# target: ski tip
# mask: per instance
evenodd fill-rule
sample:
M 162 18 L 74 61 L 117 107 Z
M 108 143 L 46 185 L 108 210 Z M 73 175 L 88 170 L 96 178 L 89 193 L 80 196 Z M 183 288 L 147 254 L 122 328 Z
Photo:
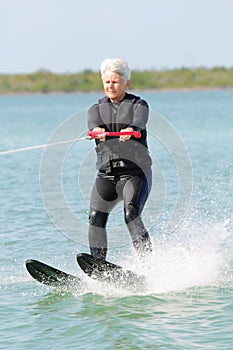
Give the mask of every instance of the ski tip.
M 94 259 L 95 258 L 91 255 L 87 253 L 79 253 L 76 255 L 77 259 L 82 258 L 90 258 Z
M 26 267 L 27 266 L 36 262 L 38 262 L 36 260 L 32 259 L 27 259 L 25 262 Z

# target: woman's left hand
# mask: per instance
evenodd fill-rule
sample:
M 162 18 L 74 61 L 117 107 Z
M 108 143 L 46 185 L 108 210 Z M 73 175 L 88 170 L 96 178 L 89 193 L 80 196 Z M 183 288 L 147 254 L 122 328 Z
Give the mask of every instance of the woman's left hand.
M 121 140 L 119 141 L 123 141 L 123 142 L 130 139 L 131 137 L 131 135 L 121 135 L 119 139 Z M 122 129 L 120 130 L 121 132 L 128 131 L 134 131 L 132 127 L 127 127 L 129 128 Z

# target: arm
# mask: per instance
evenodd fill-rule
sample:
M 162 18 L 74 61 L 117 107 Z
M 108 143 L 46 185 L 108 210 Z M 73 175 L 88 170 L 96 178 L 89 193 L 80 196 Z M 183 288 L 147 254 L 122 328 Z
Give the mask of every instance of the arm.
M 95 104 L 91 106 L 88 111 L 88 129 L 91 130 L 97 127 L 98 127 L 103 124 L 103 123 L 100 116 L 99 112 L 99 108 L 98 104 Z
M 148 103 L 144 100 L 141 99 L 136 102 L 135 111 L 134 109 L 133 126 L 134 126 L 138 129 L 146 129 L 146 125 L 148 120 L 149 114 L 149 108 Z
M 143 129 L 146 129 L 146 124 L 148 120 L 149 111 L 149 107 L 146 101 L 141 99 L 136 102 L 135 106 L 133 119 L 132 126 L 130 126 L 125 129 L 121 129 L 121 131 L 139 131 Z M 120 136 L 120 141 L 124 141 L 129 140 L 131 136 L 125 135 L 124 136 Z
M 96 131 L 105 132 L 105 129 L 100 127 L 99 125 L 101 125 L 101 119 L 99 113 L 99 108 L 98 104 L 94 104 L 96 105 L 91 106 L 88 111 L 88 129 L 91 130 Z M 105 137 L 101 137 L 100 139 L 99 137 L 99 141 L 105 141 L 106 138 Z

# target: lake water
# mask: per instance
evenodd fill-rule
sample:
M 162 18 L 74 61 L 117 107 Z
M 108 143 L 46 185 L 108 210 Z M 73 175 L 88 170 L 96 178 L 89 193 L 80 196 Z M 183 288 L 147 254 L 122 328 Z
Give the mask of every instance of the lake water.
M 129 236 L 124 224 L 121 204 L 108 219 L 109 245 L 108 260 L 144 274 L 148 280 L 144 291 L 131 291 L 91 280 L 81 272 L 76 262 L 76 253 L 89 252 L 87 236 L 88 203 L 95 172 L 94 141 L 82 140 L 55 146 L 0 155 L 1 171 L 1 207 L 0 218 L 1 258 L 0 262 L 1 280 L 0 349 L 54 349 L 178 349 L 233 349 L 233 202 L 233 90 L 217 91 L 167 92 L 144 92 L 139 94 L 150 103 L 151 111 L 148 127 L 150 151 L 153 159 L 153 188 L 144 212 L 144 220 L 153 240 L 153 254 L 145 263 L 134 257 Z M 103 94 L 84 94 L 17 96 L 0 96 L 0 151 L 11 150 L 84 137 L 86 132 L 86 109 Z M 80 277 L 83 281 L 82 285 L 68 290 L 57 290 L 34 281 L 25 269 L 25 260 L 29 258 L 37 259 Z

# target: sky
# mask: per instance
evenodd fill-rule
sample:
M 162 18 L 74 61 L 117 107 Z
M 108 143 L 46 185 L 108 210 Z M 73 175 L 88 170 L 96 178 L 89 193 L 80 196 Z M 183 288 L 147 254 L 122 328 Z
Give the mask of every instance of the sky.
M 71 73 L 78 72 L 88 69 L 98 71 L 100 63 L 106 58 L 113 57 L 119 57 L 127 60 L 131 68 L 140 70 L 149 69 L 162 70 L 186 67 L 188 68 L 203 67 L 210 68 L 220 66 L 233 67 L 233 0 L 118 0 L 114 1 L 98 0 L 0 0 L 0 74 L 25 73 L 30 73 L 41 69 L 45 69 L 55 73 Z

